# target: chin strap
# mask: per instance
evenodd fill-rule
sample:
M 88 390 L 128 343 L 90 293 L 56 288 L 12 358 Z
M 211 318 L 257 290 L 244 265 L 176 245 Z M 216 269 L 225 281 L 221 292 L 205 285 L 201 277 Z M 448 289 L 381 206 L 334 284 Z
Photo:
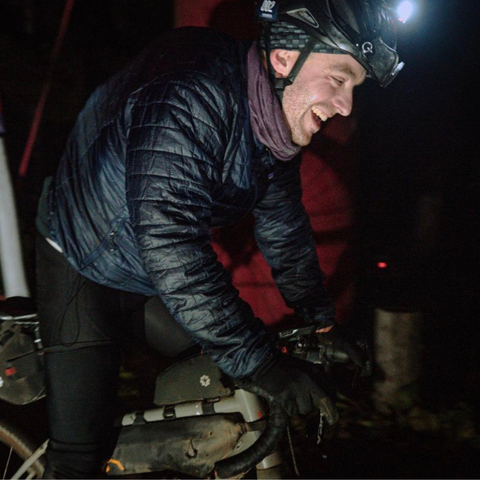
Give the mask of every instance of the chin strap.
M 274 86 L 275 91 L 281 103 L 282 102 L 283 94 L 285 88 L 293 83 L 300 70 L 304 64 L 307 58 L 312 51 L 318 40 L 311 36 L 301 51 L 299 56 L 288 76 L 285 78 L 279 78 L 275 76 L 275 71 L 271 63 L 270 56 L 271 51 L 270 38 L 270 23 L 266 25 L 267 31 L 265 44 L 269 77 Z

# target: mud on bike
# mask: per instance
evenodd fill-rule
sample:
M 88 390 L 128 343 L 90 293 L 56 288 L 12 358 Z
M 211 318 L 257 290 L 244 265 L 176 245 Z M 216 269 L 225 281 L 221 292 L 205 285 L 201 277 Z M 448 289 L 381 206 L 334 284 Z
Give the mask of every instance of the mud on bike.
M 263 399 L 237 386 L 233 380 L 220 371 L 207 355 L 198 354 L 179 361 L 160 373 L 156 380 L 153 408 L 143 411 L 134 411 L 123 416 L 118 423 L 119 436 L 112 457 L 104 467 L 105 476 L 118 477 L 168 471 L 197 478 L 210 478 L 214 473 L 217 478 L 239 478 L 251 469 L 256 469 L 256 478 L 292 478 L 279 445 L 288 428 L 288 419 L 285 413 L 274 405 L 270 407 Z M 24 405 L 40 399 L 45 395 L 42 362 L 42 348 L 36 311 L 30 299 L 14 297 L 0 302 L 0 400 L 16 405 Z M 0 475 L 4 478 L 41 478 L 45 467 L 44 457 L 48 440 L 37 448 L 15 427 L 0 418 Z M 276 336 L 276 344 L 282 352 L 326 367 L 333 362 L 347 363 L 349 359 L 345 353 L 336 351 L 316 334 L 314 325 L 301 328 L 281 331 Z

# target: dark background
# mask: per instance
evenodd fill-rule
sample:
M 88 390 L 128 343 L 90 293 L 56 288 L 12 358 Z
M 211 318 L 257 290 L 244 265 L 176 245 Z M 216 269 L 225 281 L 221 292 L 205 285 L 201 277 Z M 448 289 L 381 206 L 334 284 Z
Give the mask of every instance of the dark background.
M 358 259 L 361 275 L 357 302 L 359 310 L 369 313 L 374 305 L 399 303 L 396 292 L 404 292 L 403 302 L 419 305 L 424 313 L 424 341 L 426 348 L 423 384 L 423 399 L 433 411 L 466 403 L 477 412 L 480 375 L 478 312 L 480 295 L 479 268 L 480 217 L 479 213 L 480 169 L 476 143 L 479 67 L 478 2 L 474 0 L 418 0 L 419 14 L 399 32 L 399 51 L 407 66 L 386 91 L 368 82 L 357 92 L 359 180 L 356 202 Z M 33 269 L 32 244 L 36 204 L 43 179 L 54 171 L 69 131 L 79 111 L 93 89 L 121 67 L 146 44 L 173 25 L 173 0 L 77 0 L 66 37 L 52 80 L 50 93 L 26 178 L 19 179 L 17 173 L 57 32 L 64 4 L 62 0 L 0 0 L 0 91 L 7 134 L 5 138 L 12 176 L 16 186 L 17 200 L 30 283 Z M 389 270 L 381 273 L 374 266 L 378 259 L 389 260 Z M 461 470 L 444 476 L 478 477 L 478 472 Z M 411 454 L 410 450 L 396 449 L 392 459 Z M 478 412 L 473 413 L 475 424 L 478 430 Z M 394 476 L 387 470 L 377 476 Z M 448 461 L 459 464 L 459 457 L 453 457 Z M 442 476 L 438 469 L 429 476 Z

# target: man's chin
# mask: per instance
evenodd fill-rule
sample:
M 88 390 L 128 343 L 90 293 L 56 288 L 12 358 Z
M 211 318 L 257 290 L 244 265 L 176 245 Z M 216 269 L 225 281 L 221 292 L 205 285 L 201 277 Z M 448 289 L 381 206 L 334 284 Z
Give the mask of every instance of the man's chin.
M 308 146 L 311 142 L 312 138 L 311 134 L 310 136 L 305 135 L 300 138 L 298 137 L 292 137 L 292 142 L 298 146 L 303 147 Z

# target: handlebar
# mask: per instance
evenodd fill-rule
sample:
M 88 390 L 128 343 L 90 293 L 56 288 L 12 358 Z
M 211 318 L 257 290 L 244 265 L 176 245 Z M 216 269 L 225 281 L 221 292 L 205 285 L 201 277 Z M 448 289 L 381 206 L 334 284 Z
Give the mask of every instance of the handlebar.
M 310 362 L 316 364 L 325 365 L 331 363 L 346 363 L 351 360 L 349 356 L 346 352 L 336 349 L 330 344 L 322 340 L 322 334 L 315 334 L 316 327 L 315 325 L 283 331 L 278 334 L 277 346 L 282 352 L 290 355 Z
M 220 461 L 215 464 L 215 470 L 217 478 L 227 479 L 246 472 L 253 466 L 261 462 L 267 456 L 273 452 L 286 431 L 288 424 L 288 417 L 286 413 L 279 404 L 272 404 L 270 407 L 270 412 L 268 425 L 256 442 L 249 448 L 237 455 Z
M 288 415 L 279 404 L 272 403 L 270 407 L 269 421 L 266 428 L 257 441 L 245 451 L 239 454 L 220 461 L 215 464 L 215 471 L 218 478 L 230 478 L 243 473 L 262 461 L 265 457 L 272 453 L 288 428 Z M 301 328 L 283 331 L 277 334 L 277 346 L 282 352 L 315 364 L 347 363 L 350 359 L 347 353 L 336 350 L 330 345 L 321 340 L 321 335 L 315 335 L 316 326 L 308 326 Z

